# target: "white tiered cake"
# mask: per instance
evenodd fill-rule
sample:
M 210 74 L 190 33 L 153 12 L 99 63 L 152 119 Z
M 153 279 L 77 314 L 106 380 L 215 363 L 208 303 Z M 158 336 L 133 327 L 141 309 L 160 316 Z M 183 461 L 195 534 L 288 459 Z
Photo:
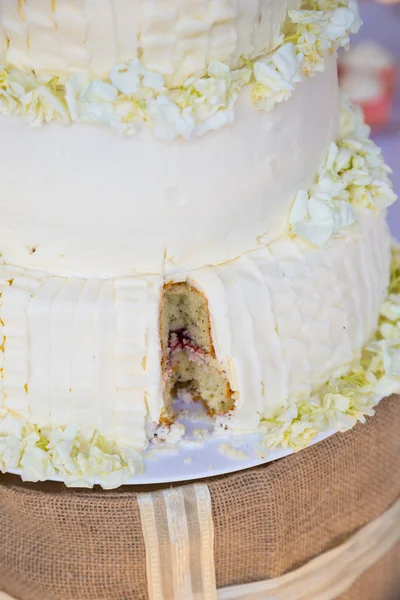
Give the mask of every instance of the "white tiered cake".
M 385 330 L 372 342 L 389 284 L 391 249 L 384 209 L 395 200 L 380 153 L 370 140 L 359 113 L 338 95 L 336 51 L 360 25 L 354 0 L 102 0 L 0 0 L 0 116 L 2 177 L 0 190 L 1 320 L 0 470 L 22 469 L 25 480 L 40 480 L 58 474 L 68 483 L 101 481 L 106 485 L 121 484 L 134 473 L 141 452 L 152 438 L 174 427 L 173 394 L 184 385 L 203 400 L 219 427 L 240 431 L 264 430 L 268 447 L 284 444 L 300 447 L 334 421 L 340 430 L 353 425 L 384 395 L 400 386 L 392 351 L 395 344 L 393 298 L 385 304 Z

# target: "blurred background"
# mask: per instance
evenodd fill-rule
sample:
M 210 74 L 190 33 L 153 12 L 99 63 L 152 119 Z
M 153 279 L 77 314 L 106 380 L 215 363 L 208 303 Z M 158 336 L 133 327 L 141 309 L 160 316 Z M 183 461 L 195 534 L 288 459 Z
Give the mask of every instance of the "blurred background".
M 400 0 L 359 0 L 362 19 L 364 24 L 360 32 L 352 41 L 352 46 L 349 52 L 341 54 L 339 71 L 342 86 L 350 96 L 353 102 L 360 104 L 364 111 L 366 119 L 372 128 L 372 137 L 382 149 L 385 160 L 392 168 L 394 172 L 392 176 L 396 193 L 400 196 Z M 400 201 L 389 209 L 389 221 L 393 233 L 400 242 Z

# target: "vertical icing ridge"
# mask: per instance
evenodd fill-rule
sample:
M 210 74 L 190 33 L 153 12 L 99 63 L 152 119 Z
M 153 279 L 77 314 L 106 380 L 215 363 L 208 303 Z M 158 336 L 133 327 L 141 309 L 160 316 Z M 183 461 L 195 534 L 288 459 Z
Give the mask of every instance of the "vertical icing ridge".
M 147 67 L 162 72 L 170 85 L 181 85 L 189 76 L 202 74 L 211 60 L 220 60 L 235 68 L 240 64 L 241 57 L 254 58 L 263 52 L 273 49 L 281 38 L 281 33 L 286 17 L 287 3 L 280 0 L 174 0 L 67 0 L 57 2 L 53 0 L 25 0 L 0 0 L 0 47 L 7 51 L 8 62 L 24 69 L 61 74 L 81 72 L 104 78 L 115 64 L 136 58 L 140 52 Z M 5 42 L 6 36 L 11 40 L 8 51 Z M 298 6 L 301 0 L 294 0 L 294 4 Z
M 157 415 L 157 421 L 161 413 L 161 397 L 160 393 L 161 363 L 160 344 L 158 326 L 158 315 L 155 319 L 155 306 L 159 310 L 160 300 L 161 278 L 150 276 L 142 278 L 125 278 L 115 280 L 115 303 L 117 334 L 114 350 L 117 388 L 115 408 L 117 437 L 121 442 L 137 447 L 142 447 L 147 443 L 146 428 L 147 410 L 149 406 L 152 419 Z
M 51 422 L 53 426 L 64 426 L 71 422 L 76 422 L 78 415 L 74 414 L 73 407 L 76 383 L 73 379 L 73 373 L 74 339 L 77 334 L 74 325 L 74 318 L 78 301 L 84 285 L 84 280 L 73 278 L 66 280 L 55 297 L 50 310 L 50 346 L 51 350 L 49 371 L 50 376 Z

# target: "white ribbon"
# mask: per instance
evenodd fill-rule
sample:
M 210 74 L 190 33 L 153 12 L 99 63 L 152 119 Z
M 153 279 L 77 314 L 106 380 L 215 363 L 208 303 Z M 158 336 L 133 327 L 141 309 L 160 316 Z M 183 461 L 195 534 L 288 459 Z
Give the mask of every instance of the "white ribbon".
M 149 596 L 150 600 L 217 600 L 217 594 L 214 563 L 214 532 L 211 507 L 211 498 L 207 485 L 201 484 L 193 485 L 138 495 L 142 527 L 146 548 L 146 561 Z

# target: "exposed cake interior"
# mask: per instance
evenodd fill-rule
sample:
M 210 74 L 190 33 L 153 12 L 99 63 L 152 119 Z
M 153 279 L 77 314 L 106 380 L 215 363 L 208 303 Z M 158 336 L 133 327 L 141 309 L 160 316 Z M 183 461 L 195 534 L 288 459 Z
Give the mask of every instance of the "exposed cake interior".
M 193 397 L 203 401 L 210 413 L 217 414 L 225 414 L 234 407 L 234 398 L 229 382 L 222 366 L 216 358 L 212 340 L 207 300 L 199 291 L 187 283 L 167 284 L 164 289 L 161 316 L 161 337 L 163 354 L 164 403 L 166 415 L 172 415 L 172 405 L 178 388 L 183 387 L 193 392 Z

